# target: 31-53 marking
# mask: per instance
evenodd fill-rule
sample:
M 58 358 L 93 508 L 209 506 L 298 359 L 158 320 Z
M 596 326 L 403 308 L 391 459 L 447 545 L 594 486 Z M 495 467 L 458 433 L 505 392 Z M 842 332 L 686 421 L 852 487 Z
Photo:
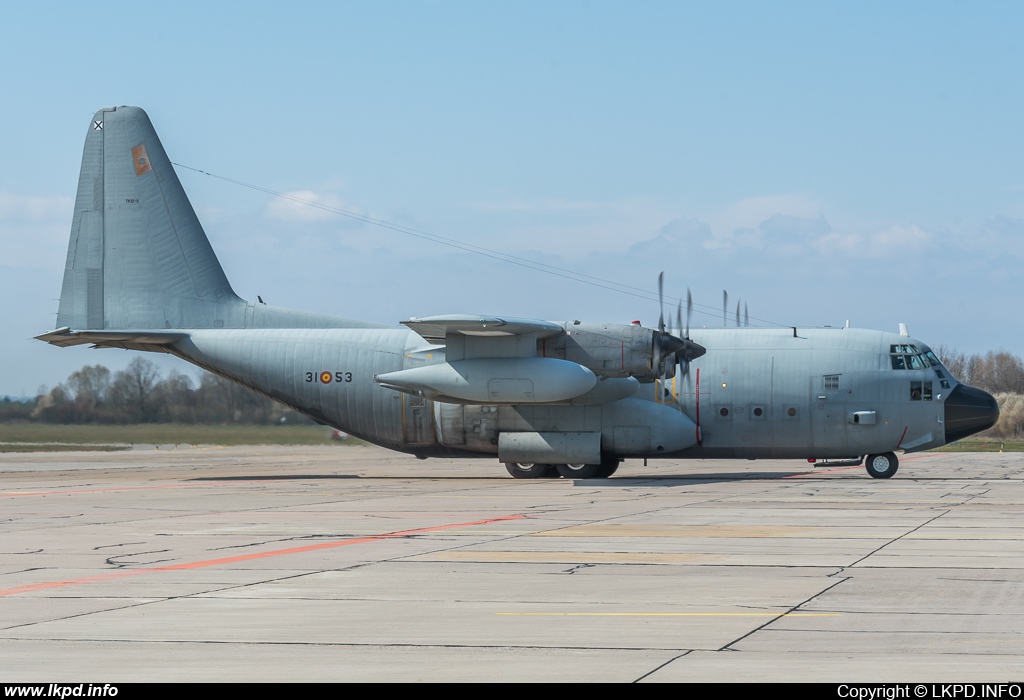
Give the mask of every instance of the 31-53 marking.
M 338 383 L 350 383 L 352 380 L 352 373 L 339 371 L 333 372 L 325 370 L 318 372 L 305 372 L 305 382 L 310 383 L 319 382 L 323 384 Z

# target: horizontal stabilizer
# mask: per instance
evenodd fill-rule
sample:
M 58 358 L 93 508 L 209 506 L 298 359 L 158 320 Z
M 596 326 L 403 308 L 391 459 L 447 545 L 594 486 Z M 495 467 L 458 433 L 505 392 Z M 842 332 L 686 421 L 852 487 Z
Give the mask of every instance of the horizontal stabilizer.
M 72 331 L 67 326 L 36 336 L 36 339 L 61 347 L 90 344 L 95 348 L 114 348 L 149 351 L 168 352 L 167 347 L 188 336 L 181 331 L 108 331 L 98 330 Z

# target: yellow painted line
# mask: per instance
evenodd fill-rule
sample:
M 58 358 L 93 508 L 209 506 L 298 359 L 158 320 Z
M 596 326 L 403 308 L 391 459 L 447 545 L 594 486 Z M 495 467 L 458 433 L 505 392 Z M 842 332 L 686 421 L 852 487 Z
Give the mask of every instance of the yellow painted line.
M 673 613 L 667 612 L 633 613 L 629 612 L 617 613 L 610 612 L 602 613 L 591 613 L 553 612 L 549 613 L 539 612 L 496 612 L 495 615 L 502 616 L 561 616 L 584 617 L 837 617 L 843 615 L 838 613 L 710 613 L 706 612 L 692 613 Z

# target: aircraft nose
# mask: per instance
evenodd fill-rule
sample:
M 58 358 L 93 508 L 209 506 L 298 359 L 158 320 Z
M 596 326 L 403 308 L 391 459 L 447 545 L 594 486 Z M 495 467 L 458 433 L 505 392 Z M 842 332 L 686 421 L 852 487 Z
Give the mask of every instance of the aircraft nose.
M 999 409 L 996 399 L 986 391 L 964 384 L 958 384 L 949 395 L 944 403 L 945 439 L 947 443 L 961 439 L 992 427 L 998 421 Z

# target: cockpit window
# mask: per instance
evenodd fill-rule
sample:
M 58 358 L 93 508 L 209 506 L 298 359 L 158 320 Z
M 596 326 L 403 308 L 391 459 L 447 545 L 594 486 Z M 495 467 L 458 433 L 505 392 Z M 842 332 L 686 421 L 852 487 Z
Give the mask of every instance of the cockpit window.
M 940 366 L 939 362 L 932 352 L 923 353 L 916 345 L 902 344 L 892 344 L 890 348 L 891 364 L 894 370 L 920 370 Z

